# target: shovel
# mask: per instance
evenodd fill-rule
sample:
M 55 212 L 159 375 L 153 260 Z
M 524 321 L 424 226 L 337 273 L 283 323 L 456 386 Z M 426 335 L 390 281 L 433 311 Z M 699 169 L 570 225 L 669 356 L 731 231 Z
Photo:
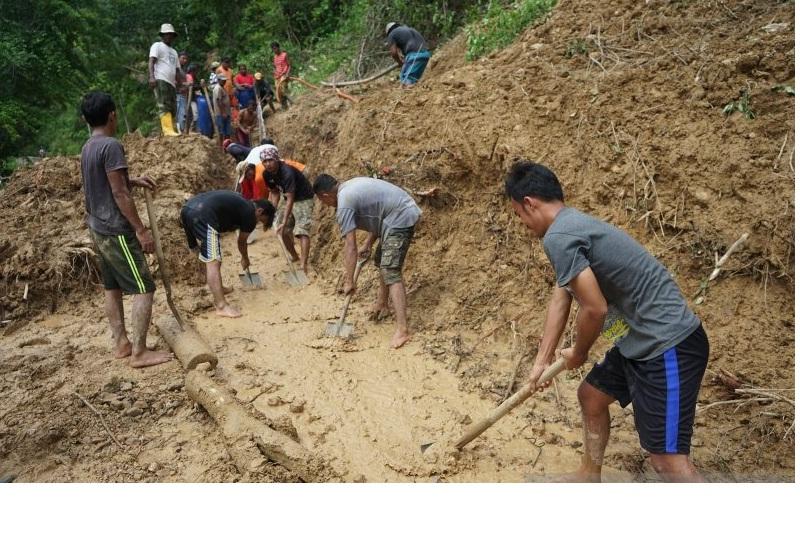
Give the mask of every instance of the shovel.
M 286 279 L 290 286 L 303 286 L 309 283 L 305 272 L 299 271 L 295 268 L 293 264 L 283 241 L 282 237 L 279 233 L 277 236 L 282 250 L 288 266 L 289 266 L 290 271 L 284 272 Z
M 327 336 L 347 338 L 352 334 L 353 328 L 352 324 L 345 324 L 344 321 L 355 290 L 353 290 L 347 297 L 343 306 L 339 320 L 335 322 L 329 322 L 326 327 L 325 335 Z M 357 280 L 362 267 L 367 260 L 368 259 L 362 259 L 358 261 L 354 275 L 354 285 Z
M 154 242 L 158 264 L 161 272 L 162 281 L 164 285 L 167 303 L 179 326 L 182 331 L 185 329 L 185 321 L 175 305 L 172 297 L 171 280 L 167 267 L 166 261 L 161 244 L 160 233 L 157 223 L 154 209 L 152 203 L 151 191 L 145 188 L 144 193 L 147 211 Z
M 457 450 L 460 450 L 480 435 L 514 408 L 533 395 L 536 389 L 528 384 L 493 410 L 484 418 L 474 423 L 468 427 L 464 434 L 454 445 Z M 566 367 L 566 362 L 563 358 L 559 358 L 545 370 L 537 382 L 537 386 L 551 380 Z M 424 453 L 434 442 L 420 445 L 421 452 Z
M 242 283 L 243 287 L 248 288 L 262 288 L 262 282 L 259 273 L 252 274 L 250 271 L 249 266 L 244 273 L 238 275 Z

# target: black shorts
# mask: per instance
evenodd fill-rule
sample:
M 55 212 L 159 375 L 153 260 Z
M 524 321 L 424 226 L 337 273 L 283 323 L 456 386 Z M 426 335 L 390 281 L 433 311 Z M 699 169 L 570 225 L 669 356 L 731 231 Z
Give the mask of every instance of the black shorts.
M 642 448 L 654 454 L 689 454 L 697 397 L 708 361 L 709 351 L 708 340 L 702 324 L 682 342 L 657 357 L 643 361 L 626 359 L 615 346 L 607 352 L 603 361 L 598 362 L 584 379 L 587 383 L 616 399 L 623 408 L 632 401 L 635 423 Z
M 193 210 L 184 207 L 181 212 L 181 223 L 183 227 L 189 248 L 193 251 L 199 247 L 199 258 L 202 262 L 207 263 L 214 261 L 222 261 L 220 233 L 198 213 Z

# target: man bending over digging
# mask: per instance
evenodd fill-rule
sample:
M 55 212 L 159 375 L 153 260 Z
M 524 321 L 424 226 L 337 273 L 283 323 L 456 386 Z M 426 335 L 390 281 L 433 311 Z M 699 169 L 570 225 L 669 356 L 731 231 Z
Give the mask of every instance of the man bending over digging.
M 373 243 L 380 237 L 380 242 L 375 255 L 375 264 L 380 270 L 380 283 L 377 300 L 372 315 L 376 320 L 388 313 L 388 298 L 391 293 L 397 326 L 390 345 L 394 348 L 400 348 L 409 340 L 410 334 L 407 322 L 406 293 L 402 273 L 402 269 L 421 211 L 409 194 L 399 187 L 382 180 L 365 177 L 355 177 L 341 184 L 331 175 L 321 174 L 315 178 L 314 191 L 324 205 L 336 208 L 336 217 L 345 243 L 344 252 L 344 294 L 349 294 L 355 290 L 353 279 L 358 255 L 365 259 L 369 257 Z M 368 232 L 369 236 L 361 248 L 357 249 L 355 233 L 356 228 Z
M 631 237 L 617 228 L 565 205 L 561 186 L 555 175 L 547 167 L 523 160 L 512 167 L 506 179 L 505 188 L 513 209 L 535 237 L 542 239 L 545 251 L 555 271 L 557 282 L 547 309 L 543 335 L 529 380 L 534 386 L 557 354 L 566 359 L 568 368 L 574 369 L 586 362 L 589 350 L 600 334 L 616 343 L 593 368 L 577 390 L 583 418 L 584 453 L 580 469 L 563 481 L 599 481 L 610 430 L 609 406 L 617 400 L 623 407 L 632 402 L 635 422 L 641 445 L 649 454 L 654 468 L 665 481 L 704 482 L 689 457 L 696 401 L 709 355 L 708 340 L 698 317 L 693 314 L 667 269 Z M 573 298 L 579 303 L 573 346 L 560 350 L 556 349 L 568 319 Z
M 130 357 L 130 365 L 135 368 L 157 365 L 172 360 L 172 355 L 168 352 L 149 350 L 145 344 L 150 321 L 155 287 L 143 253 L 154 253 L 154 241 L 150 232 L 141 221 L 131 194 L 132 187 L 143 187 L 154 190 L 156 184 L 148 177 L 129 178 L 123 145 L 114 137 L 118 125 L 114 101 L 108 93 L 92 92 L 84 96 L 81 105 L 81 114 L 92 129 L 91 137 L 83 146 L 81 154 L 81 168 L 86 206 L 86 220 L 98 257 L 105 290 L 105 309 L 115 345 L 114 355 L 118 358 Z M 134 294 L 132 311 L 133 331 L 133 344 L 128 338 L 124 322 L 123 294 Z
M 189 248 L 194 251 L 199 248 L 199 258 L 206 266 L 206 279 L 213 298 L 217 315 L 225 317 L 236 318 L 241 316 L 241 312 L 227 302 L 225 296 L 234 290 L 223 286 L 221 275 L 222 254 L 219 234 L 239 229 L 237 244 L 241 257 L 241 264 L 243 271 L 250 267 L 247 239 L 248 235 L 255 229 L 257 222 L 262 222 L 265 230 L 272 224 L 275 212 L 274 206 L 265 200 L 248 201 L 236 192 L 227 190 L 218 190 L 201 193 L 188 200 L 181 211 L 181 220 L 187 239 Z

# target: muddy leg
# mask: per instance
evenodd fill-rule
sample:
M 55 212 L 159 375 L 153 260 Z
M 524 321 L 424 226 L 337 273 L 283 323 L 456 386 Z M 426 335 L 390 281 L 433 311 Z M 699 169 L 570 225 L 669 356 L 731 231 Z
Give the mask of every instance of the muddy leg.
M 169 352 L 149 350 L 146 345 L 147 334 L 150 323 L 154 293 L 150 293 L 134 295 L 132 311 L 133 333 L 133 347 L 130 361 L 130 365 L 135 368 L 157 365 L 172 360 L 173 356 Z
M 302 235 L 297 237 L 300 242 L 300 247 L 301 251 L 300 255 L 301 267 L 306 274 L 308 274 L 308 261 L 310 245 L 310 236 Z
M 283 241 L 286 248 L 290 255 L 293 262 L 296 262 L 300 260 L 295 248 L 294 241 L 294 237 L 291 232 L 286 229 L 283 230 L 282 237 Z
M 110 325 L 114 344 L 114 358 L 123 358 L 131 355 L 132 349 L 132 345 L 128 338 L 124 322 L 123 296 L 121 290 L 105 290 L 105 312 Z
M 392 348 L 398 348 L 404 345 L 410 338 L 410 334 L 407 323 L 406 304 L 406 295 L 404 281 L 400 281 L 389 286 L 389 290 L 391 297 L 395 313 L 396 325 L 396 330 L 391 342 Z
M 384 282 L 382 276 L 379 276 L 380 283 L 378 288 L 376 301 L 370 313 L 369 320 L 380 321 L 388 315 L 388 309 L 389 287 Z
M 600 482 L 605 449 L 607 445 L 610 431 L 610 421 L 609 406 L 616 400 L 588 383 L 582 382 L 578 390 L 578 397 L 582 412 L 584 440 L 584 455 L 578 471 L 563 480 L 573 482 Z
M 223 317 L 236 318 L 241 316 L 241 312 L 237 309 L 229 304 L 226 299 L 221 277 L 221 261 L 215 260 L 210 262 L 206 263 L 206 276 L 208 285 L 213 297 L 215 309 L 218 315 Z

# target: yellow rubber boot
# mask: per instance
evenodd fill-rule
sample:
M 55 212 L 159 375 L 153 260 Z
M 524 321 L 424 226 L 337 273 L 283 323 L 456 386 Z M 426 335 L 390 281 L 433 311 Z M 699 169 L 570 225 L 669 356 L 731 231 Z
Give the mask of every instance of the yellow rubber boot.
M 175 136 L 179 135 L 174 128 L 173 122 L 173 118 L 171 113 L 166 113 L 161 115 L 160 119 L 162 130 L 162 134 L 165 136 Z

